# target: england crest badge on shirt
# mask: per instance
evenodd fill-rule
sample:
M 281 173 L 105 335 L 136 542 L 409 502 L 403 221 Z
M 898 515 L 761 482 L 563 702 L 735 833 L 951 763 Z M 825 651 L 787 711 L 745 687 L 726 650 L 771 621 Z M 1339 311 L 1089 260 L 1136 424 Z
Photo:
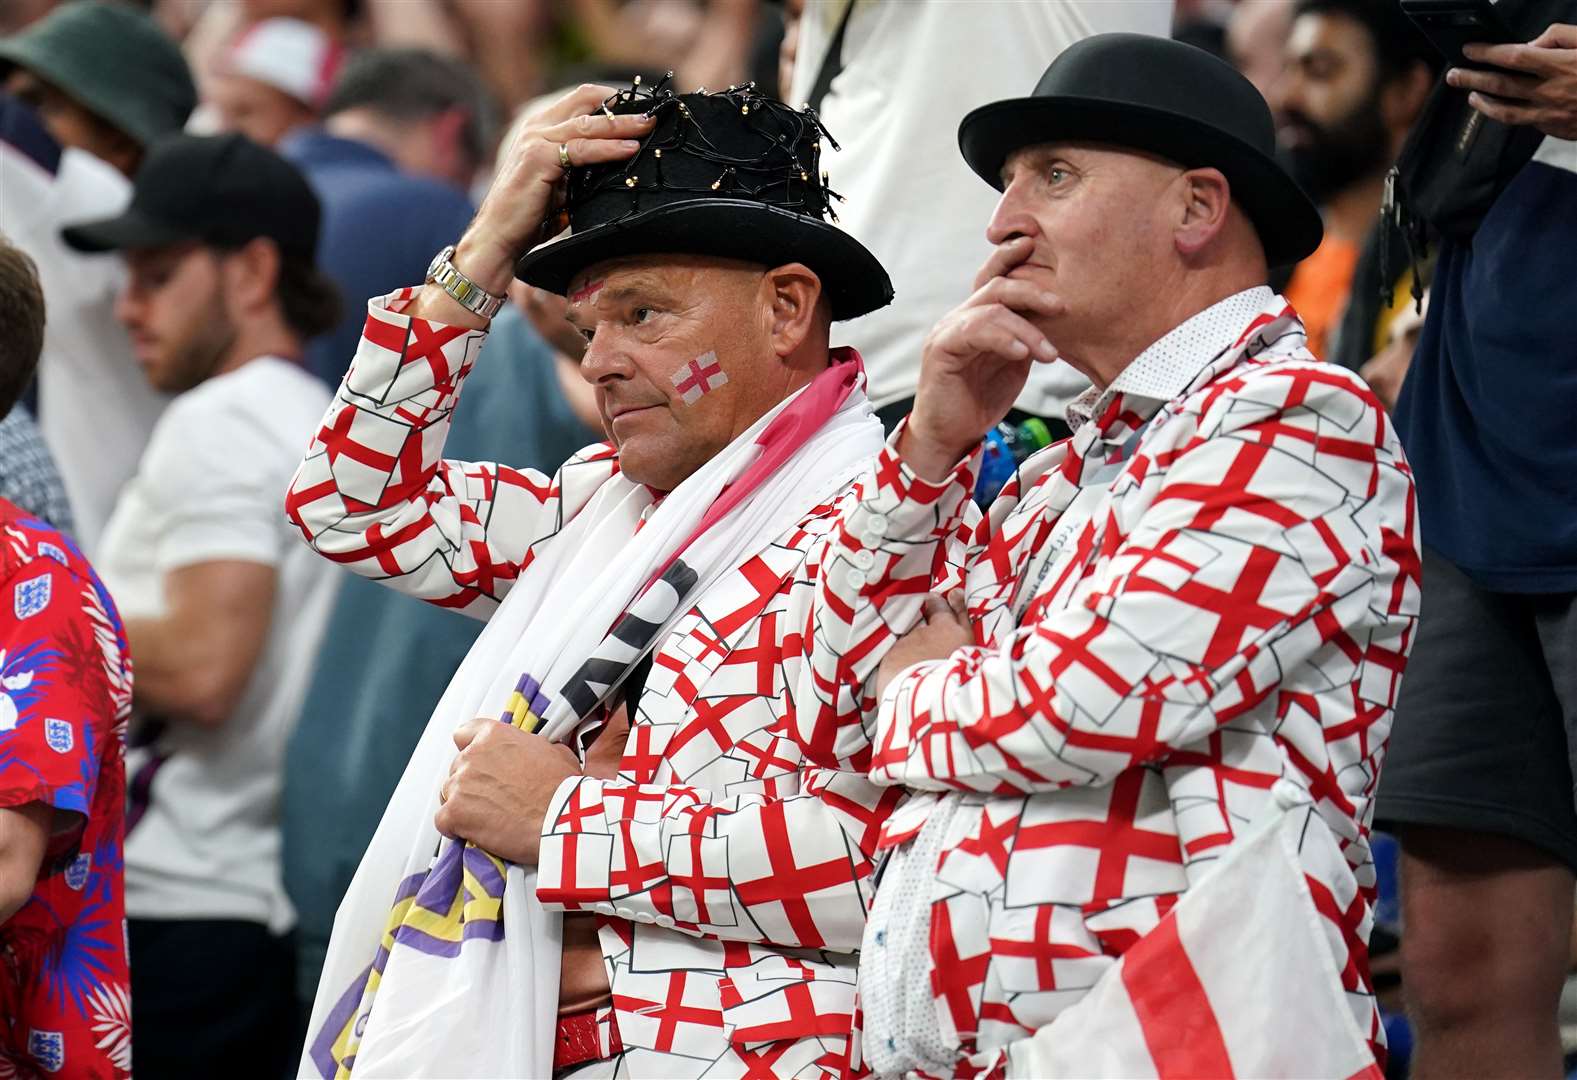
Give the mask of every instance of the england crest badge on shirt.
M 64 1066 L 65 1054 L 63 1035 L 60 1031 L 45 1031 L 31 1029 L 27 1051 L 40 1068 L 51 1073 L 59 1071 Z
M 52 578 L 47 574 L 19 583 L 14 588 L 14 614 L 17 619 L 26 619 L 41 612 L 47 608 L 51 600 L 52 586 Z
M 45 720 L 45 734 L 47 745 L 57 753 L 66 753 L 72 750 L 74 746 L 74 731 L 71 722 L 59 719 L 49 718 Z
M 91 867 L 92 857 L 91 853 L 84 852 L 79 854 L 65 867 L 64 876 L 66 884 L 74 891 L 81 891 L 86 883 Z

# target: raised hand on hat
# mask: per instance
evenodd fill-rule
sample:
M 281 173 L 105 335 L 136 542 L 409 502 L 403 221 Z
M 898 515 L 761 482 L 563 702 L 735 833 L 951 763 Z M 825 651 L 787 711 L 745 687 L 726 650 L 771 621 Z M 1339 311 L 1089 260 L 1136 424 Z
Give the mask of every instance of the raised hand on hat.
M 587 83 L 568 93 L 524 126 L 500 160 L 492 185 L 452 256 L 455 267 L 489 293 L 502 294 L 512 280 L 515 260 L 540 240 L 544 224 L 562 203 L 562 183 L 567 172 L 561 161 L 561 146 L 572 167 L 627 159 L 639 151 L 639 139 L 652 131 L 654 119 L 640 114 L 609 114 L 600 110 L 603 102 L 616 92 L 608 87 Z M 437 287 L 427 287 L 410 313 L 458 325 L 481 327 L 487 322 L 463 308 Z
M 975 294 L 939 321 L 926 338 L 917 393 L 899 449 L 905 463 L 921 477 L 940 482 L 1007 413 L 1023 389 L 1033 363 L 1056 361 L 1059 353 L 1032 320 L 1036 317 L 1053 317 L 1065 310 L 1062 300 L 1034 283 L 1006 276 L 1032 253 L 1033 242 L 1020 236 L 999 245 L 977 276 Z
M 1577 139 L 1577 25 L 1555 23 L 1528 44 L 1471 44 L 1464 47 L 1464 54 L 1473 61 L 1492 65 L 1502 71 L 1454 68 L 1446 74 L 1449 85 L 1470 91 L 1469 104 L 1489 118 L 1508 124 L 1532 125 L 1547 135 L 1566 140 Z

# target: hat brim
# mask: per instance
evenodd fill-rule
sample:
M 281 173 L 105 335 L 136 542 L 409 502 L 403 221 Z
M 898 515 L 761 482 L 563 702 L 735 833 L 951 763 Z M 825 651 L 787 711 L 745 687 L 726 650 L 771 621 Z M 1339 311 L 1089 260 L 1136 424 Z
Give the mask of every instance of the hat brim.
M 151 249 L 192 242 L 199 238 L 188 232 L 154 220 L 129 208 L 117 217 L 82 223 L 63 228 L 60 235 L 67 245 L 80 252 L 95 253 L 133 249 Z
M 1072 96 L 1046 96 L 1005 100 L 980 107 L 966 115 L 959 128 L 959 146 L 969 167 L 999 191 L 1003 186 L 1001 171 L 1009 155 L 1025 146 L 1064 141 L 1091 141 L 1151 152 L 1190 168 L 1215 167 L 1227 177 L 1233 198 L 1256 226 L 1270 267 L 1290 265 L 1313 253 L 1323 239 L 1323 223 L 1316 206 L 1278 163 L 1246 141 L 1188 116 L 1143 105 Z
M 894 296 L 889 276 L 875 256 L 852 236 L 833 225 L 771 205 L 745 200 L 705 198 L 667 204 L 544 244 L 518 259 L 515 276 L 528 284 L 563 295 L 577 272 L 600 262 L 631 255 L 686 254 L 731 258 L 774 266 L 792 262 L 803 263 L 818 275 L 834 320 L 852 319 L 886 305 Z

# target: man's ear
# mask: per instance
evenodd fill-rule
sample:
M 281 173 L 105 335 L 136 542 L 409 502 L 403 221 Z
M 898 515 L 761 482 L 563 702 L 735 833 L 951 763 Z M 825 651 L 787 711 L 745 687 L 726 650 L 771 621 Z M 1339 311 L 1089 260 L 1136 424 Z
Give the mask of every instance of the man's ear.
M 270 239 L 258 236 L 230 254 L 226 267 L 232 303 L 247 309 L 254 309 L 272 302 L 275 295 L 282 262 L 278 246 Z
M 1195 255 L 1209 245 L 1225 226 L 1231 206 L 1230 184 L 1219 170 L 1212 168 L 1186 170 L 1179 178 L 1182 200 L 1175 230 L 1175 241 L 1178 251 L 1185 256 Z
M 819 277 L 803 263 L 789 263 L 768 270 L 764 276 L 763 288 L 770 305 L 769 329 L 773 350 L 780 358 L 788 358 L 802 346 L 817 326 L 817 312 L 822 293 Z

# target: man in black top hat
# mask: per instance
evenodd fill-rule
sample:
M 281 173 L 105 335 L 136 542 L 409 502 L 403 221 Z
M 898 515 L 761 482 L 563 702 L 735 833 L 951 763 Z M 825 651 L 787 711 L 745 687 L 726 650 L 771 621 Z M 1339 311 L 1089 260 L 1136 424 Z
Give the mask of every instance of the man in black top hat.
M 826 221 L 817 118 L 745 87 L 683 96 L 637 87 L 623 92 L 586 86 L 564 97 L 518 136 L 471 228 L 434 261 L 427 285 L 373 300 L 360 349 L 287 498 L 287 511 L 326 558 L 416 596 L 490 620 L 433 716 L 338 914 L 302 1062 L 307 1075 L 331 1076 L 349 1060 L 378 1074 L 542 1075 L 599 1060 L 589 1075 L 835 1074 L 853 1018 L 853 960 L 869 900 L 877 826 L 899 799 L 870 785 L 860 764 L 815 752 L 787 723 L 858 724 L 859 690 L 845 681 L 841 634 L 812 632 L 818 566 L 835 508 L 882 443 L 853 351 L 828 348 L 833 326 L 890 300 L 888 276 L 863 247 Z M 578 453 L 554 475 L 442 458 L 448 416 L 470 370 L 489 361 L 482 332 L 512 276 L 569 296 L 569 318 L 588 343 L 580 370 L 594 386 L 609 441 Z M 434 953 L 487 958 L 493 932 L 390 910 L 391 900 L 443 887 L 428 867 L 441 837 L 462 839 L 499 861 L 535 869 L 536 899 L 565 914 L 558 1000 L 485 1000 L 437 992 L 454 969 Z M 497 887 L 509 935 L 530 938 L 536 958 L 558 951 L 544 915 L 515 907 L 521 886 Z M 500 1009 L 516 1021 L 479 1049 L 474 1018 Z M 571 228 L 567 237 L 536 245 L 562 206 Z M 412 1002 L 450 1001 L 426 1014 Z M 652 609 L 659 585 L 675 594 Z
M 1321 240 L 1319 215 L 1274 161 L 1272 117 L 1253 85 L 1203 50 L 1161 39 L 1109 33 L 1073 45 L 1050 65 L 1031 96 L 980 106 L 958 133 L 966 162 L 1002 194 L 986 233 L 996 250 L 979 273 L 976 293 L 935 327 L 927 343 L 915 405 L 861 485 L 821 578 L 852 625 L 854 669 L 878 699 L 875 721 L 833 739 L 842 755 L 870 751 L 872 779 L 913 794 L 883 828 L 884 863 L 860 959 L 863 1063 L 879 1075 L 982 1075 L 1009 1063 L 1022 1075 L 1358 1075 L 1383 1041 L 1363 956 L 1375 880 L 1367 845 L 1374 787 L 1418 607 L 1418 556 L 1410 474 L 1383 409 L 1355 375 L 1316 362 L 1295 311 L 1265 285 L 1268 267 L 1302 258 Z M 1199 944 L 1166 915 L 1198 886 L 1191 925 L 1229 926 L 1247 898 L 1207 891 L 1215 861 L 1268 852 L 1234 843 L 1265 827 L 1291 838 L 1289 875 L 1320 899 L 1263 905 L 1261 926 L 1317 927 L 1301 963 L 1277 954 L 1276 931 L 1199 957 L 1203 991 L 1190 996 L 1177 976 Z M 977 527 L 966 512 L 981 436 L 1006 413 L 1035 362 L 1068 362 L 1095 384 L 1068 409 L 1074 435 L 1028 459 Z M 954 549 L 962 536 L 964 570 L 927 599 L 889 553 Z M 1058 1015 L 1103 985 L 1106 1001 L 1132 996 L 1122 1013 Z M 1274 995 L 1254 990 L 1246 972 L 1274 970 Z M 1298 1030 L 1343 1033 L 1305 1041 Z
M 240 136 L 175 136 L 156 144 L 136 176 L 131 204 L 117 217 L 67 227 L 63 239 L 76 250 L 121 253 L 129 278 L 115 306 L 149 383 L 173 397 L 106 526 L 96 560 L 121 609 L 138 670 L 127 764 L 129 801 L 125 848 L 128 926 L 136 1017 L 131 1063 L 140 1076 L 282 1076 L 294 1023 L 292 910 L 280 883 L 278 808 L 284 752 L 334 593 L 334 572 L 299 549 L 277 503 L 328 394 L 301 365 L 303 342 L 332 324 L 338 311 L 332 286 L 313 267 L 319 207 L 303 176 L 279 155 Z

